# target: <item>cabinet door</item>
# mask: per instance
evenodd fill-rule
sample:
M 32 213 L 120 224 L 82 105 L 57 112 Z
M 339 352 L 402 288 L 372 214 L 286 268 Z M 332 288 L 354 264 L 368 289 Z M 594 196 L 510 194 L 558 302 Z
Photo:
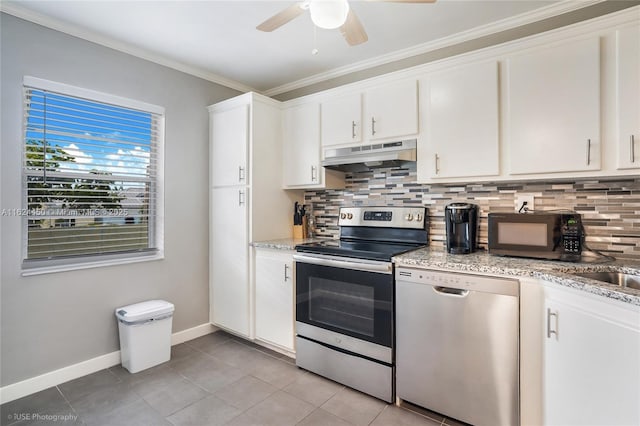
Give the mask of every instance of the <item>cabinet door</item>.
M 318 103 L 311 103 L 290 108 L 284 111 L 283 117 L 284 139 L 284 186 L 292 186 L 317 185 L 321 183 L 320 157 L 320 109 Z
M 618 169 L 640 168 L 640 28 L 636 26 L 617 31 L 617 94 L 618 104 L 617 108 L 618 118 Z
M 247 152 L 249 129 L 249 108 L 246 104 L 232 109 L 211 113 L 210 121 L 211 143 L 211 153 L 210 170 L 212 186 L 243 185 L 248 182 L 247 157 Z
M 510 174 L 517 174 L 600 170 L 600 39 L 595 37 L 512 57 L 507 60 L 508 73 L 507 82 L 507 142 L 510 153 L 509 160 Z
M 334 145 L 353 143 L 360 142 L 362 134 L 362 97 L 359 93 L 323 102 L 321 106 L 321 138 L 323 147 Z
M 368 131 L 364 138 L 370 140 L 387 139 L 418 134 L 418 109 L 417 80 L 408 80 L 385 85 L 368 90 L 365 95 L 366 124 Z
M 492 62 L 475 64 L 439 73 L 429 77 L 426 122 L 426 146 L 418 151 L 421 155 L 418 166 L 424 174 L 425 167 L 429 178 L 480 176 L 499 175 L 499 146 L 498 63 Z
M 547 299 L 545 304 L 547 319 L 547 336 L 544 346 L 543 400 L 545 425 L 640 425 L 640 331 L 637 324 L 618 323 L 610 318 L 601 317 L 597 314 L 553 299 Z M 640 321 L 639 315 L 634 321 Z
M 263 340 L 291 351 L 294 351 L 294 317 L 293 262 L 292 253 L 288 252 L 278 253 L 257 249 L 256 254 L 255 271 L 256 299 L 255 308 L 256 338 Z
M 248 189 L 244 187 L 214 188 L 211 193 L 210 230 L 210 293 L 211 319 L 212 323 L 235 332 L 244 336 L 250 337 L 250 320 L 248 260 L 248 213 L 247 202 L 249 198 Z

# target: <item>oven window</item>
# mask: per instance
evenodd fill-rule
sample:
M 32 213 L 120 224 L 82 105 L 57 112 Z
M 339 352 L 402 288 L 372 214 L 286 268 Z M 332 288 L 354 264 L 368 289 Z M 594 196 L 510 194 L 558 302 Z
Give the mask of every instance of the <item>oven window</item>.
M 296 321 L 319 328 L 388 347 L 392 347 L 393 335 L 393 275 L 376 273 L 300 262 L 296 262 Z
M 309 319 L 314 322 L 349 331 L 365 336 L 374 337 L 375 325 L 374 287 L 315 277 L 309 277 Z

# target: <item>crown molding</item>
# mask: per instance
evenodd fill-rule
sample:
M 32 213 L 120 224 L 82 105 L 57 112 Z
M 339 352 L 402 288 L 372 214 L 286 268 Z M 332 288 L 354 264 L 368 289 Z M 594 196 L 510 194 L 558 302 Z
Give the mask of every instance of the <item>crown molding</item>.
M 267 96 L 274 96 L 352 73 L 419 55 L 503 31 L 515 28 L 603 2 L 606 0 L 564 0 L 559 2 L 531 11 L 478 27 L 452 35 L 373 58 L 321 73 L 273 88 L 267 90 L 261 93 Z
M 606 0 L 562 0 L 562 1 L 528 12 L 452 35 L 380 56 L 321 73 L 263 91 L 261 91 L 237 81 L 226 78 L 201 68 L 190 66 L 143 49 L 138 48 L 75 25 L 67 23 L 27 9 L 14 2 L 0 2 L 0 11 L 61 32 L 80 38 L 201 78 L 243 92 L 254 92 L 269 96 L 274 96 L 352 73 L 404 59 L 478 38 L 521 26 L 600 3 Z
M 14 2 L 2 2 L 0 4 L 0 11 L 24 20 L 92 42 L 170 68 L 188 74 L 243 92 L 257 91 L 253 88 L 238 81 L 226 78 L 201 68 L 190 66 L 144 49 L 135 47 L 131 45 L 80 27 L 27 9 Z

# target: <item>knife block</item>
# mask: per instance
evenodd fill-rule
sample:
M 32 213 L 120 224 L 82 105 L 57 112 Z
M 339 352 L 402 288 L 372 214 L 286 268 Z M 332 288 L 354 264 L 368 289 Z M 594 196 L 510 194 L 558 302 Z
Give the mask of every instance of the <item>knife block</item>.
M 298 240 L 305 239 L 307 234 L 307 221 L 306 217 L 303 217 L 302 225 L 293 225 L 293 239 Z

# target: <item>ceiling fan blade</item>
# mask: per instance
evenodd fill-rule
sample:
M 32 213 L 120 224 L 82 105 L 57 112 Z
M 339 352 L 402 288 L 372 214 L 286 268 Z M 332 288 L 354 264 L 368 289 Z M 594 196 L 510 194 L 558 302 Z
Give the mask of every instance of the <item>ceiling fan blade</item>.
M 256 29 L 266 32 L 270 32 L 275 30 L 302 14 L 306 10 L 301 6 L 305 3 L 301 1 L 295 3 L 273 16 L 266 20 L 256 27 Z
M 365 42 L 368 40 L 368 36 L 363 26 L 354 11 L 350 9 L 345 22 L 340 28 L 342 34 L 349 45 L 354 46 Z

